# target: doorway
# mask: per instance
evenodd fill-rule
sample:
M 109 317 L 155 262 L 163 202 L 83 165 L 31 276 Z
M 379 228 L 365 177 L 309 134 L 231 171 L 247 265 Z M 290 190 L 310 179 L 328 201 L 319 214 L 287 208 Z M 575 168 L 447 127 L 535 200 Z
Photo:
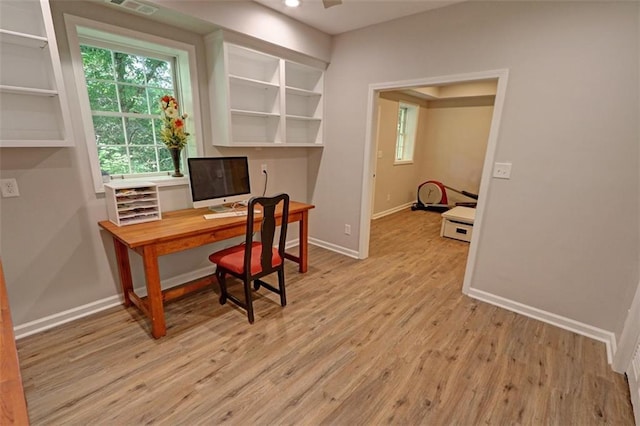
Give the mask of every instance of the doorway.
M 363 259 L 369 256 L 370 230 L 375 187 L 375 175 L 378 153 L 376 149 L 376 142 L 378 126 L 378 109 L 380 96 L 382 92 L 412 90 L 422 87 L 434 87 L 487 81 L 492 80 L 497 81 L 495 96 L 494 108 L 485 152 L 479 189 L 478 193 L 479 197 L 474 225 L 474 237 L 471 241 L 467 261 L 463 286 L 463 292 L 467 292 L 472 278 L 477 249 L 478 241 L 482 231 L 482 218 L 489 188 L 492 168 L 496 150 L 499 126 L 504 102 L 508 74 L 508 70 L 495 70 L 490 71 L 395 82 L 376 83 L 369 85 L 366 141 L 365 145 L 361 207 L 359 258 Z

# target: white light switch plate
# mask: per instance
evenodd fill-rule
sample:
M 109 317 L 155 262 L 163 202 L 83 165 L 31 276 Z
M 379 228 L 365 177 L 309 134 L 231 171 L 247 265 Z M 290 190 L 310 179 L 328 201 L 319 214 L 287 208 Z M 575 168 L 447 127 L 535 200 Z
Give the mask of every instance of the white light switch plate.
M 511 171 L 512 163 L 495 163 L 494 166 L 493 173 L 493 177 L 503 179 L 510 179 L 510 175 Z

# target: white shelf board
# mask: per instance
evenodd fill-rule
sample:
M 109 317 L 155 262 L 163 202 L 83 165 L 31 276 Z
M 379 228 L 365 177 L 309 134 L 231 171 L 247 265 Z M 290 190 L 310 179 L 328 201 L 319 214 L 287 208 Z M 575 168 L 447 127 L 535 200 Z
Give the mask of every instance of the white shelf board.
M 5 85 L 0 85 L 0 92 L 7 93 L 12 93 L 16 94 L 38 96 L 53 97 L 58 96 L 58 91 L 51 89 L 44 89 L 28 87 L 13 86 Z
M 319 122 L 323 120 L 320 118 L 311 117 L 294 115 L 286 115 L 286 119 L 302 121 L 315 121 Z
M 258 111 L 252 111 L 244 110 L 232 109 L 231 112 L 232 114 L 248 116 L 261 117 L 268 117 L 279 118 L 281 114 L 275 113 L 270 113 Z
M 3 43 L 7 43 L 14 44 L 27 47 L 40 48 L 44 48 L 49 43 L 46 37 L 13 31 L 4 29 L 0 29 L 0 41 Z
M 295 87 L 287 86 L 286 89 L 286 93 L 300 96 L 313 97 L 321 97 L 322 95 L 321 93 L 304 89 L 297 88 Z
M 266 89 L 279 89 L 279 85 L 272 83 L 263 81 L 234 75 L 229 75 L 229 79 L 231 83 L 235 83 L 255 87 Z

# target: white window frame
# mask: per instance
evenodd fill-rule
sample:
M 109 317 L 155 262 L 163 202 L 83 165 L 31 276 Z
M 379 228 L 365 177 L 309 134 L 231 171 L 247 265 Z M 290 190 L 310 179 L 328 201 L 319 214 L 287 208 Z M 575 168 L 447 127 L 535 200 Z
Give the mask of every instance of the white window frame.
M 407 110 L 406 116 L 404 134 L 398 125 L 398 127 L 394 157 L 394 165 L 412 164 L 415 150 L 415 146 L 417 131 L 417 126 L 419 118 L 419 112 L 420 106 L 406 102 L 400 102 L 398 110 L 398 121 L 400 118 L 400 112 L 403 108 Z M 402 154 L 401 158 L 398 158 L 399 145 L 402 139 Z
M 187 129 L 191 136 L 186 151 L 187 156 L 196 156 L 202 152 L 202 145 L 200 141 L 201 117 L 199 107 L 200 103 L 197 88 L 198 83 L 195 47 L 188 44 L 71 15 L 65 14 L 64 16 L 81 116 L 95 193 L 104 193 L 103 179 L 101 173 L 91 111 L 80 49 L 81 41 L 89 39 L 98 41 L 107 39 L 109 43 L 125 46 L 129 49 L 142 53 L 176 57 L 176 88 L 182 103 L 182 110 L 189 113 L 190 120 L 187 120 Z M 167 175 L 151 174 L 136 174 L 124 176 L 138 178 L 164 185 L 181 185 L 188 184 L 188 178 L 171 178 Z

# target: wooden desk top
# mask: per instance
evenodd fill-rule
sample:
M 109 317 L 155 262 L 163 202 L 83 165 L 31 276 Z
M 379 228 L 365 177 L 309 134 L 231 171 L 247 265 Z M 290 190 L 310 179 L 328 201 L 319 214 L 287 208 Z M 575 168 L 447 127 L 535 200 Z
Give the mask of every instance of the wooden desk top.
M 163 212 L 161 220 L 142 223 L 132 225 L 118 226 L 107 220 L 99 222 L 99 226 L 112 234 L 131 249 L 151 244 L 164 242 L 175 239 L 199 235 L 209 232 L 217 232 L 237 227 L 246 222 L 246 216 L 211 219 L 204 219 L 204 214 L 211 212 L 206 207 L 198 209 L 186 209 L 168 212 Z M 294 201 L 290 201 L 289 212 L 290 219 L 294 215 L 310 210 L 316 206 Z

